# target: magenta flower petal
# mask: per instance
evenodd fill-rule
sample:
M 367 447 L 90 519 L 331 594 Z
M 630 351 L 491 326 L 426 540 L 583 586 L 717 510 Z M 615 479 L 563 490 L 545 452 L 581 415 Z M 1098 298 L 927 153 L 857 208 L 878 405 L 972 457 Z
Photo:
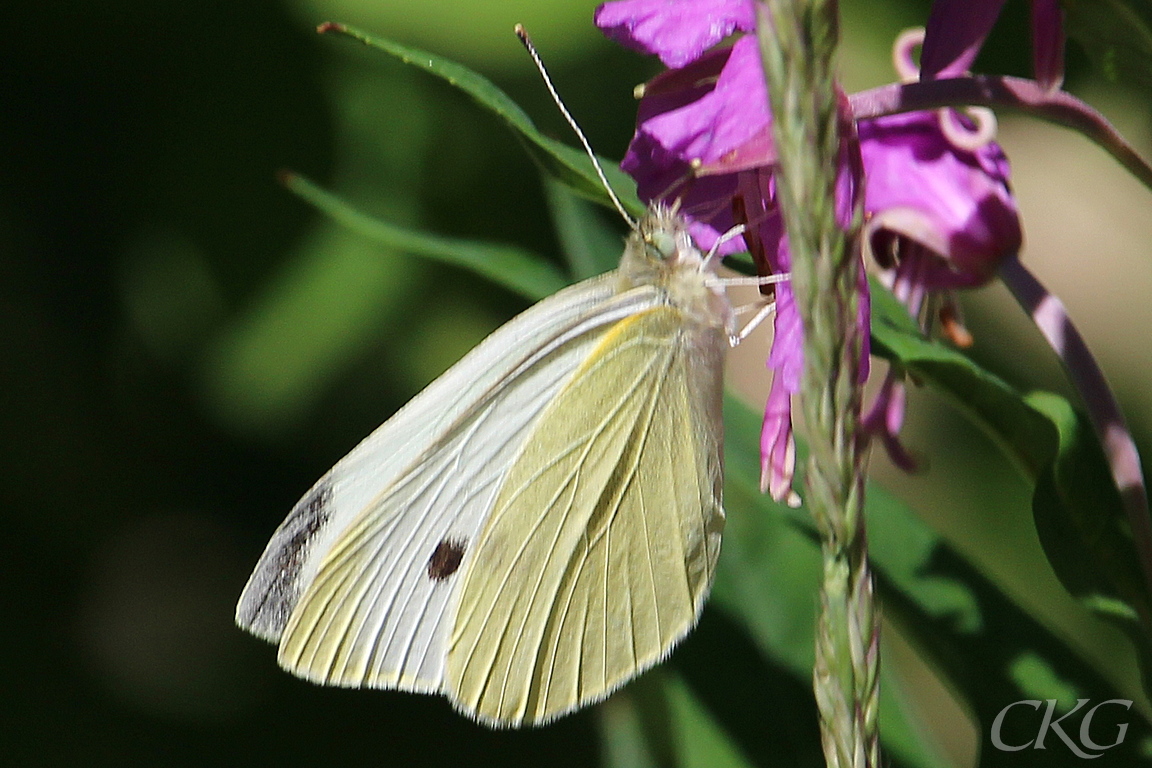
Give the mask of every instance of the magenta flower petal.
M 803 371 L 803 328 L 791 286 L 787 282 L 777 285 L 776 296 L 775 334 L 767 363 L 768 367 L 776 371 L 777 381 L 791 394 L 799 393 Z
M 690 230 L 700 247 L 710 248 L 718 236 L 735 226 L 731 201 L 737 193 L 738 174 L 698 176 L 695 165 L 716 162 L 768 130 L 769 116 L 766 99 L 750 99 L 747 93 L 764 93 L 763 75 L 754 37 L 743 38 L 732 47 L 711 51 L 682 69 L 664 72 L 647 85 L 639 107 L 637 131 L 620 166 L 637 181 L 639 196 L 645 200 L 678 200 L 691 225 Z M 740 243 L 733 239 L 721 249 L 725 254 L 740 250 Z M 757 174 L 751 169 L 749 179 Z
M 937 0 L 933 4 L 925 30 L 925 39 L 922 47 L 920 63 L 922 80 L 956 76 L 969 71 L 1000 12 L 1005 0 Z
M 930 287 L 943 288 L 982 284 L 992 277 L 1004 257 L 1018 252 L 1022 238 L 1017 209 L 1008 185 L 1009 169 L 1006 157 L 995 141 L 976 148 L 957 147 L 941 128 L 939 112 L 915 112 L 862 122 L 859 127 L 862 154 L 866 168 L 865 207 L 873 216 L 869 228 L 877 254 L 885 251 L 883 238 L 896 235 L 914 240 L 941 257 L 934 271 L 924 276 Z
M 906 388 L 902 377 L 889 371 L 869 412 L 862 420 L 861 425 L 865 433 L 871 437 L 878 437 L 882 442 L 890 458 L 894 464 L 905 471 L 912 472 L 918 468 L 916 460 L 900 441 L 898 436 L 903 426 L 906 401 Z
M 692 87 L 675 93 L 662 89 L 641 104 L 637 133 L 644 135 L 671 154 L 687 162 L 713 163 L 747 142 L 769 123 L 770 117 L 766 98 L 749 98 L 749 94 L 764 94 L 765 87 L 756 38 L 749 36 L 741 39 L 728 51 L 720 51 L 691 65 L 693 75 Z M 702 88 L 694 84 L 715 77 L 710 88 Z M 714 75 L 716 63 L 722 63 L 718 76 Z
M 1032 0 L 1031 15 L 1033 38 L 1033 50 L 1034 76 L 1041 85 L 1050 91 L 1055 91 L 1062 85 L 1064 74 L 1064 50 L 1065 36 L 1063 26 L 1063 11 L 1058 0 Z
M 755 27 L 753 0 L 617 0 L 602 4 L 595 12 L 595 24 L 611 39 L 640 52 L 657 55 L 667 67 L 680 68 L 693 61 L 709 48 L 736 31 L 752 31 Z
M 791 394 L 781 381 L 778 373 L 773 381 L 766 405 L 761 437 L 761 491 L 767 491 L 775 501 L 788 503 L 797 507 L 799 499 L 791 488 L 795 472 L 795 444 L 793 432 L 791 410 Z

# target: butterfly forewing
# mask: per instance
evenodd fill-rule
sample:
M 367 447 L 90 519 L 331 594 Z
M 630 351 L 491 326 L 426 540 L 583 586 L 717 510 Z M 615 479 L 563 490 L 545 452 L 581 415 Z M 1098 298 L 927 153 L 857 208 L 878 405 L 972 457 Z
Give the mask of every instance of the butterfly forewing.
M 714 327 L 695 324 L 674 306 L 660 306 L 623 320 L 600 342 L 539 419 L 525 449 L 508 472 L 467 568 L 448 656 L 447 690 L 461 709 L 493 724 L 539 723 L 603 697 L 631 677 L 660 660 L 696 621 L 713 576 L 723 519 L 720 497 L 720 362 L 726 339 Z
M 290 671 L 320 682 L 430 690 L 440 690 L 448 628 L 445 621 L 473 543 L 491 507 L 496 489 L 536 418 L 606 330 L 618 320 L 652 304 L 651 291 L 638 290 L 619 295 L 608 279 L 597 279 L 577 285 L 533 307 L 497 331 L 346 456 L 300 502 L 271 540 L 238 605 L 237 622 L 260 636 L 281 643 L 280 661 Z M 431 567 L 439 551 L 439 563 L 451 562 L 457 552 L 454 568 Z

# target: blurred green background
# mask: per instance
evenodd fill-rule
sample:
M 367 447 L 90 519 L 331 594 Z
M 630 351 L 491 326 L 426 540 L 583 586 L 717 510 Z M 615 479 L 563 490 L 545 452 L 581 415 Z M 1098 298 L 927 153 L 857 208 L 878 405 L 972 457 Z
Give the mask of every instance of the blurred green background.
M 589 1 L 258 0 L 193 2 L 7 0 L 0 58 L 0 312 L 4 532 L 0 547 L 4 695 L 0 701 L 0 763 L 15 765 L 369 765 L 594 765 L 600 752 L 594 713 L 578 713 L 549 728 L 517 733 L 487 731 L 458 716 L 439 697 L 319 689 L 277 670 L 274 649 L 233 628 L 233 604 L 265 541 L 301 493 L 357 441 L 525 302 L 468 274 L 380 248 L 322 218 L 275 182 L 280 168 L 303 172 L 374 215 L 416 229 L 558 253 L 539 174 L 507 129 L 444 84 L 348 41 L 314 34 L 318 21 L 340 20 L 470 65 L 508 91 L 547 132 L 571 140 L 511 29 L 519 21 L 531 31 L 573 113 L 601 154 L 620 157 L 633 128 L 632 87 L 657 71 L 655 63 L 605 42 L 592 26 Z M 1027 259 L 1066 301 L 1118 387 L 1146 455 L 1152 454 L 1149 328 L 1152 323 L 1149 196 L 1099 152 L 1072 134 L 1012 118 L 1001 123 L 1028 229 Z M 883 481 L 1135 698 L 1131 655 L 1120 638 L 1088 617 L 1062 593 L 1036 545 L 1025 486 L 984 438 L 935 397 L 915 396 L 908 441 L 928 459 L 928 472 L 908 478 L 873 459 Z M 993 286 L 967 302 L 979 360 L 1015 383 L 1066 391 L 1057 367 L 1002 290 Z M 892 80 L 887 49 L 896 31 L 924 20 L 928 2 L 845 0 L 844 82 L 852 90 Z M 913 682 L 954 765 L 973 760 L 972 729 L 895 634 L 887 635 L 888 655 Z M 1073 48 L 1071 86 L 1107 111 L 1146 155 L 1150 147 L 1147 100 L 1093 81 Z M 1026 72 L 1025 3 L 1013 3 L 980 66 L 988 71 Z M 749 706 L 794 710 L 798 754 L 818 759 L 809 687 L 797 679 Z M 691 666 L 745 652 L 719 616 L 710 613 L 672 662 Z M 749 398 L 762 397 L 764 338 L 734 356 L 732 380 Z

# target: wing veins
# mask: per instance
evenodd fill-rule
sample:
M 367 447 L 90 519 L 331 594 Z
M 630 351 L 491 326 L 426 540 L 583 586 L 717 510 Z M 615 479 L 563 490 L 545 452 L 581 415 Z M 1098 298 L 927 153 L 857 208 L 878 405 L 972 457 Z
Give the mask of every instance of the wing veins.
M 639 382 L 643 380 L 643 376 L 637 376 L 607 415 L 584 441 L 585 448 L 572 476 L 579 479 L 588 456 L 597 438 L 602 435 L 613 418 L 620 413 L 640 389 Z M 547 571 L 542 570 L 537 578 L 510 651 L 511 657 L 516 655 L 524 638 L 524 629 L 531 617 Z M 544 639 L 542 635 L 533 654 L 535 668 L 540 662 Z M 564 525 L 560 524 L 550 546 L 554 549 L 564 530 Z M 613 358 L 627 349 L 646 340 L 639 339 L 613 352 Z M 518 553 L 516 560 L 526 551 L 531 538 L 527 536 Z M 501 702 L 506 696 L 509 677 L 505 676 L 504 682 L 501 688 Z M 607 358 L 589 369 L 593 370 L 606 364 L 612 358 Z M 504 631 L 497 646 L 498 652 L 508 634 Z M 538 519 L 541 523 L 548 515 L 549 509 L 547 507 Z M 587 560 L 586 553 L 581 565 L 577 570 L 577 574 L 581 573 L 583 565 Z M 570 503 L 564 517 L 571 513 L 572 507 Z M 619 505 L 618 501 L 615 508 L 618 513 Z M 570 557 L 576 557 L 574 551 Z M 533 530 L 539 530 L 537 525 Z M 655 365 L 654 361 L 649 367 Z
M 626 475 L 614 489 L 606 485 L 603 491 L 614 490 L 614 501 L 610 515 L 599 533 L 593 538 L 585 537 L 586 543 L 582 552 L 574 550 L 571 555 L 570 565 L 564 572 L 573 574 L 569 582 L 573 585 L 563 611 L 559 617 L 553 616 L 549 623 L 557 627 L 555 639 L 550 648 L 553 658 L 550 668 L 554 669 L 556 653 L 561 641 L 563 622 L 591 551 L 604 538 L 605 556 L 603 615 L 601 642 L 603 654 L 602 683 L 607 686 L 608 606 L 608 569 L 611 559 L 607 550 L 610 546 L 608 539 L 615 518 L 620 514 L 623 499 L 634 482 L 647 440 L 651 433 L 651 426 L 656 404 L 667 380 L 667 372 L 674 358 L 674 353 L 661 358 L 654 358 L 642 374 L 637 376 L 634 382 L 620 399 L 620 404 L 610 416 L 610 418 L 624 409 L 624 404 L 629 402 L 638 394 L 643 395 L 640 384 L 645 378 L 646 373 L 663 362 L 664 374 L 656 378 L 657 384 L 648 395 L 647 402 L 640 405 L 648 412 L 633 427 L 631 434 L 642 436 L 638 445 L 634 444 L 635 436 L 626 443 L 633 448 L 627 451 L 630 466 L 624 471 Z M 529 607 L 512 651 L 515 655 L 524 636 L 523 629 L 539 596 L 542 574 L 530 599 Z M 539 666 L 545 655 L 545 634 L 541 636 L 534 655 L 534 668 Z M 547 693 L 552 680 L 549 675 L 548 684 L 540 695 L 540 700 L 547 701 Z M 654 343 L 650 340 L 638 340 L 629 346 L 641 343 Z M 594 440 L 588 437 L 589 448 Z
M 635 389 L 635 386 L 626 392 L 627 396 L 619 399 L 616 406 L 605 415 L 591 432 L 592 437 L 573 440 L 561 455 L 547 462 L 514 490 L 508 502 L 503 509 L 495 511 L 490 525 L 512 507 L 515 500 L 522 496 L 547 470 L 555 467 L 561 459 L 578 450 L 581 454 L 572 471 L 568 474 L 524 538 L 514 557 L 508 563 L 500 580 L 500 590 L 505 589 L 512 573 L 530 544 L 533 536 L 539 529 L 553 507 L 569 488 L 578 488 L 582 468 L 595 441 L 594 437 L 601 435 Z M 522 634 L 545 575 L 543 569 L 538 575 L 517 633 Z M 510 623 L 505 623 L 496 644 L 494 658 L 498 657 L 511 629 Z M 478 635 L 466 655 L 462 665 L 465 669 L 472 664 L 480 639 Z M 495 664 L 488 664 L 485 673 L 485 682 L 480 688 L 480 699 L 489 688 Z M 508 679 L 506 675 L 501 687 L 499 700 L 502 706 L 506 696 Z M 552 541 L 552 547 L 563 533 L 563 525 L 559 525 Z M 573 489 L 564 518 L 571 512 L 571 506 L 576 496 Z M 470 621 L 478 606 L 474 606 L 466 619 Z M 606 361 L 597 361 L 592 370 L 604 365 Z M 520 645 L 517 638 L 512 648 L 513 654 Z M 621 351 L 615 350 L 613 357 Z
M 397 530 L 404 515 L 397 510 L 382 524 L 378 533 L 368 535 L 374 542 L 374 551 L 368 561 L 374 564 L 371 578 L 366 578 L 363 569 L 357 577 L 364 585 L 355 598 L 350 617 L 341 630 L 327 674 L 328 679 L 332 679 L 339 657 L 344 654 L 343 672 L 347 673 L 352 657 L 349 649 L 354 648 L 368 626 L 366 614 L 376 607 L 382 594 L 388 589 L 387 605 L 382 607 L 381 623 L 375 624 L 373 648 L 366 661 L 365 674 L 361 677 L 366 679 L 381 633 L 380 629 L 394 609 L 401 590 L 401 581 L 393 577 L 411 568 L 416 556 L 416 548 L 411 546 L 416 534 L 415 530 L 404 539 L 399 550 L 410 555 L 406 558 L 385 558 L 381 556 L 391 542 L 391 534 Z M 431 476 L 415 490 L 415 495 L 420 496 L 435 485 L 439 489 L 424 507 L 425 515 L 432 508 L 447 482 L 448 475 L 442 472 Z M 365 615 L 365 620 L 360 622 L 354 637 L 350 637 L 358 615 Z M 397 492 L 411 480 L 407 477 L 393 487 Z M 388 638 L 388 646 L 393 642 L 397 628 L 394 626 Z M 425 541 L 433 527 L 429 526 L 424 529 Z M 441 512 L 435 519 L 441 520 L 447 512 Z M 369 547 L 366 540 L 357 550 Z M 366 518 L 362 527 L 370 528 Z M 408 591 L 405 605 L 413 592 Z M 344 600 L 354 597 L 346 594 Z M 386 503 L 388 499 L 384 498 L 379 503 Z M 365 605 L 371 606 L 365 611 Z

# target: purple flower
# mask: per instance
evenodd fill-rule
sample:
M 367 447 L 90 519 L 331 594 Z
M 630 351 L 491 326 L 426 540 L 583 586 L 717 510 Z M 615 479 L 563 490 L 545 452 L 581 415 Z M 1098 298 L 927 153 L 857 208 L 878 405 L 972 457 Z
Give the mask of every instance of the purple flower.
M 756 40 L 752 35 L 709 49 L 732 33 L 752 30 L 753 0 L 620 0 L 600 6 L 595 19 L 614 40 L 659 57 L 671 67 L 644 87 L 635 134 L 621 166 L 636 179 L 640 196 L 646 200 L 678 200 L 699 245 L 707 249 L 736 224 L 746 224 L 744 243 L 764 275 L 789 271 L 790 254 L 775 196 L 771 118 Z M 1018 251 L 1021 237 L 1015 206 L 1007 184 L 1008 166 L 985 123 L 948 109 L 877 118 L 858 123 L 858 148 L 846 148 L 837 203 L 846 210 L 863 182 L 867 240 L 888 281 L 915 317 L 921 317 L 935 294 L 988 281 L 1003 258 Z M 797 501 L 792 486 L 795 458 L 790 401 L 799 390 L 803 363 L 803 330 L 788 282 L 775 285 L 775 336 L 767 364 L 773 376 L 762 433 L 762 486 L 777 500 Z M 912 461 L 896 440 L 903 418 L 903 382 L 895 371 L 863 423 L 903 466 Z M 955 341 L 965 338 L 951 294 L 943 293 L 944 317 Z M 862 268 L 861 330 L 867 339 L 867 285 Z M 741 249 L 732 239 L 720 247 L 727 254 Z M 858 151 L 858 163 L 847 162 Z
M 924 80 L 962 75 L 970 69 L 1001 10 L 1004 0 L 935 0 L 926 28 L 926 34 L 921 59 L 922 76 Z M 1062 83 L 1064 38 L 1062 10 L 1058 0 L 1032 0 L 1033 58 L 1035 78 L 1048 90 L 1057 90 Z
M 1008 185 L 1009 169 L 1007 160 L 997 143 L 982 138 L 973 121 L 951 110 L 893 115 L 862 122 L 858 125 L 862 155 L 866 170 L 865 205 L 869 218 L 866 230 L 872 249 L 883 267 L 892 264 L 888 257 L 901 239 L 919 244 L 930 257 L 918 279 L 931 288 L 945 289 L 983 284 L 992 278 L 1002 259 L 1019 251 L 1022 237 L 1017 210 Z
M 705 51 L 735 31 L 749 32 L 755 28 L 753 4 L 744 0 L 696 0 L 689 5 L 679 0 L 624 0 L 620 2 L 606 2 L 595 12 L 595 24 L 611 39 L 646 54 L 657 55 L 665 65 L 671 68 L 679 68 L 697 59 Z

